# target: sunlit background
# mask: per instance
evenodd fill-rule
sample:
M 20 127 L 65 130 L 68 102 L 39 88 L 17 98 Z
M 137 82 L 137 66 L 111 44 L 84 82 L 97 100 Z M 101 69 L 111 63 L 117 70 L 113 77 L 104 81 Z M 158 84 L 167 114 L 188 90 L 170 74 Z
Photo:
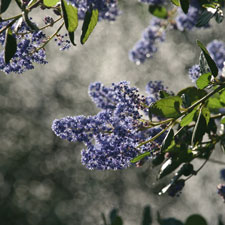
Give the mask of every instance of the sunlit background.
M 206 44 L 214 39 L 225 40 L 224 22 L 218 26 L 214 21 L 211 29 L 187 32 L 173 31 L 167 32 L 166 42 L 160 44 L 157 54 L 142 65 L 137 66 L 128 59 L 128 52 L 139 39 L 143 30 L 148 26 L 151 17 L 147 9 L 147 5 L 139 3 L 135 0 L 122 0 L 120 4 L 121 14 L 115 23 L 103 22 L 98 23 L 92 35 L 83 47 L 79 42 L 80 31 L 76 35 L 77 46 L 65 52 L 59 51 L 56 43 L 51 43 L 47 48 L 48 65 L 37 65 L 35 70 L 19 75 L 14 74 L 6 75 L 1 72 L 0 85 L 0 224 L 37 225 L 94 225 L 102 224 L 101 213 L 108 214 L 111 209 L 118 208 L 125 225 L 135 225 L 140 224 L 144 206 L 151 205 L 153 216 L 159 211 L 162 217 L 175 217 L 183 221 L 191 214 L 196 213 L 203 215 L 207 220 L 209 224 L 217 224 L 218 215 L 224 214 L 225 206 L 222 200 L 217 194 L 217 184 L 221 182 L 219 172 L 225 166 L 209 162 L 199 174 L 188 181 L 180 197 L 158 196 L 159 190 L 166 184 L 167 179 L 156 183 L 156 175 L 159 168 L 152 169 L 148 162 L 141 168 L 132 168 L 121 171 L 89 171 L 80 163 L 80 152 L 82 145 L 64 141 L 55 136 L 51 129 L 52 121 L 56 118 L 61 118 L 68 115 L 92 115 L 99 111 L 88 97 L 88 87 L 91 82 L 100 81 L 106 85 L 123 80 L 129 80 L 132 86 L 136 86 L 144 93 L 147 82 L 151 80 L 163 80 L 165 85 L 175 92 L 182 88 L 193 85 L 187 75 L 188 68 L 197 63 L 200 51 L 195 42 L 197 38 Z M 225 158 L 218 147 L 211 157 L 224 162 Z M 203 161 L 197 161 L 195 167 L 199 167 Z

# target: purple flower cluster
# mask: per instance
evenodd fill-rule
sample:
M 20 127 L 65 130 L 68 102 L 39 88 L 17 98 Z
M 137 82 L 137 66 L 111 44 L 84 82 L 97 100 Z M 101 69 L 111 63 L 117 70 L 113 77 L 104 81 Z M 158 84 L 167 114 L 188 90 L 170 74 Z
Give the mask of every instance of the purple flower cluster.
M 225 60 L 225 43 L 222 41 L 216 40 L 214 40 L 208 44 L 207 47 L 208 50 L 211 56 L 216 63 L 219 70 L 222 71 L 223 67 L 223 64 Z
M 133 48 L 129 53 L 129 59 L 139 65 L 140 63 L 144 63 L 144 61 L 148 58 L 152 57 L 153 55 L 157 50 L 157 45 L 156 47 L 157 42 L 163 42 L 165 39 L 165 32 L 162 28 L 161 20 L 154 17 L 150 24 L 143 33 L 142 36 L 142 38 L 137 42 Z
M 181 180 L 178 180 L 170 186 L 170 187 L 167 192 L 168 192 L 168 195 L 172 197 L 178 196 L 182 193 L 181 192 L 185 185 L 185 181 L 183 179 L 179 179 Z
M 114 21 L 119 14 L 118 6 L 117 4 L 117 0 L 67 0 L 67 2 L 72 4 L 73 5 L 78 8 L 78 15 L 79 19 L 84 19 L 84 18 L 86 11 L 90 9 L 90 7 L 93 7 L 94 9 L 98 9 L 99 13 L 99 20 L 105 20 Z
M 121 82 L 117 84 L 112 84 L 112 87 L 107 87 L 97 81 L 89 86 L 89 94 L 93 101 L 101 110 L 97 115 L 85 117 L 86 116 L 67 117 L 54 120 L 52 128 L 56 135 L 63 139 L 73 142 L 83 142 L 86 148 L 81 151 L 82 159 L 82 163 L 89 169 L 106 170 L 110 169 L 114 170 L 126 168 L 131 165 L 130 160 L 139 154 L 149 151 L 152 152 L 157 148 L 158 144 L 161 144 L 165 136 L 166 135 L 162 135 L 153 142 L 145 144 L 138 148 L 137 147 L 140 143 L 151 138 L 160 132 L 162 128 L 148 128 L 148 123 L 143 123 L 143 111 L 146 106 L 146 98 L 140 95 L 138 89 L 133 87 L 130 87 L 128 82 Z
M 216 40 L 211 41 L 213 42 L 208 43 L 207 47 L 207 51 L 208 49 L 210 55 L 215 62 L 219 70 L 219 75 L 223 74 L 222 73 L 223 68 L 224 64 L 223 64 L 225 60 L 225 43 L 222 41 Z M 196 80 L 200 77 L 201 73 L 200 66 L 198 65 L 193 65 L 189 70 L 189 76 L 192 81 L 192 82 L 196 82 Z
M 219 184 L 217 187 L 218 193 L 223 199 L 225 203 L 225 185 L 223 184 Z
M 193 65 L 189 70 L 189 77 L 193 83 L 196 82 L 199 77 L 200 77 L 201 73 L 200 67 L 197 63 L 196 65 Z
M 61 51 L 67 50 L 71 47 L 71 43 L 68 39 L 64 39 L 68 36 L 67 32 L 65 35 L 57 34 L 55 39 L 54 39 L 57 43 L 57 44 L 60 48 Z
M 17 42 L 17 50 L 15 54 L 8 64 L 5 64 L 4 59 L 4 51 L 0 52 L 0 70 L 1 70 L 7 74 L 12 72 L 19 73 L 19 74 L 25 72 L 23 71 L 29 70 L 34 68 L 33 63 L 45 64 L 47 63 L 46 58 L 45 50 L 43 49 L 36 51 L 45 40 L 46 38 L 45 34 L 41 31 L 36 31 L 32 33 L 28 33 L 29 29 L 23 21 L 17 30 L 18 35 L 16 36 Z M 5 41 L 5 32 L 0 33 L 0 44 L 3 45 Z M 0 29 L 6 25 L 7 25 L 7 22 L 0 22 Z M 16 26 L 12 26 L 12 30 L 16 29 Z
M 181 31 L 188 30 L 192 30 L 195 26 L 199 17 L 200 13 L 199 14 L 199 9 L 193 6 L 190 6 L 187 14 L 184 13 L 180 7 L 178 10 L 178 14 L 176 18 L 175 17 L 177 29 Z

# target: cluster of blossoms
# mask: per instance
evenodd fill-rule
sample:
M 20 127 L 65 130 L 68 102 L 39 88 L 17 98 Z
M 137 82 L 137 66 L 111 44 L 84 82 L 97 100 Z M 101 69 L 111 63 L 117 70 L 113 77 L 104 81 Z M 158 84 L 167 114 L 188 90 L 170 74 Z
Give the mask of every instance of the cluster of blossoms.
M 98 9 L 99 13 L 99 20 L 103 20 L 115 21 L 117 16 L 119 15 L 118 5 L 117 4 L 117 0 L 67 0 L 67 2 L 75 6 L 78 10 L 78 15 L 79 19 L 84 19 L 86 11 L 90 9 L 90 8 L 97 9 Z
M 198 21 L 199 17 L 201 14 L 201 7 L 199 3 L 200 2 L 196 0 L 192 0 L 189 7 L 188 12 L 187 14 L 184 13 L 180 7 L 177 12 L 178 14 L 175 19 L 176 23 L 176 28 L 181 31 L 188 30 L 192 30 L 196 25 Z M 207 26 L 209 25 L 205 26 L 203 27 L 209 27 Z
M 143 33 L 142 36 L 142 37 L 136 44 L 130 52 L 129 55 L 130 60 L 134 62 L 139 65 L 140 63 L 144 63 L 144 61 L 148 58 L 152 57 L 155 52 L 157 51 L 157 46 L 155 45 L 159 42 L 163 42 L 165 39 L 165 31 L 162 29 L 163 23 L 160 19 L 154 18 L 153 18 L 150 23 L 150 24 Z
M 165 37 L 166 29 L 177 29 L 181 31 L 187 30 L 191 30 L 196 26 L 198 19 L 201 14 L 201 7 L 198 0 L 192 0 L 187 14 L 184 13 L 181 8 L 178 8 L 177 13 L 171 12 L 171 16 L 169 16 L 168 20 L 159 19 L 153 18 L 150 22 L 150 24 L 143 33 L 142 38 L 138 41 L 130 52 L 129 55 L 130 60 L 138 64 L 144 63 L 146 59 L 152 57 L 157 51 L 157 45 L 156 47 L 157 42 L 161 42 L 165 41 Z M 156 5 L 161 5 L 166 1 L 162 0 L 141 0 L 141 2 Z M 207 24 L 204 28 L 210 27 Z
M 68 38 L 67 40 L 68 35 L 67 33 L 63 35 L 59 34 L 57 34 L 54 40 L 56 41 L 58 46 L 59 46 L 61 51 L 68 50 L 71 46 L 71 42 L 70 42 Z
M 209 52 L 212 58 L 215 62 L 219 70 L 219 75 L 221 75 L 223 70 L 225 59 L 225 43 L 222 41 L 216 40 L 214 40 L 207 45 L 207 49 Z M 192 81 L 192 82 L 196 82 L 196 81 L 200 76 L 202 72 L 200 68 L 200 64 L 199 66 L 198 64 L 193 66 L 189 69 L 189 76 Z
M 17 33 L 16 39 L 17 41 L 17 50 L 15 54 L 8 64 L 5 64 L 4 57 L 4 51 L 0 52 L 0 70 L 1 70 L 7 74 L 12 72 L 19 73 L 19 74 L 25 72 L 23 71 L 29 70 L 34 68 L 33 63 L 45 64 L 47 63 L 46 58 L 45 50 L 43 48 L 39 49 L 40 46 L 45 42 L 46 38 L 45 34 L 41 31 L 34 31 L 30 32 L 30 28 L 25 24 L 25 22 L 20 23 L 20 19 L 17 24 L 12 26 L 11 28 L 13 32 L 13 33 Z M 5 30 L 4 32 L 0 33 L 0 44 L 4 46 L 5 40 Z M 10 21 L 6 21 L 8 22 L 1 22 L 0 25 L 0 29 L 7 25 Z
M 155 141 L 140 145 L 139 144 L 155 136 L 161 131 L 160 127 L 148 128 L 148 122 L 145 122 L 143 114 L 146 107 L 146 98 L 140 95 L 138 89 L 133 87 L 130 87 L 128 82 L 121 82 L 110 87 L 106 87 L 97 81 L 89 86 L 89 94 L 93 101 L 101 110 L 97 115 L 84 117 L 86 116 L 67 117 L 54 120 L 52 128 L 56 135 L 63 139 L 73 142 L 83 142 L 86 148 L 81 151 L 82 159 L 82 163 L 89 169 L 106 170 L 110 169 L 115 170 L 129 167 L 132 159 L 141 153 L 148 152 L 153 156 L 155 151 L 162 142 L 165 136 L 165 134 L 158 137 Z M 154 91 L 157 87 L 153 87 L 151 96 L 154 101 Z M 159 84 L 159 88 L 163 88 L 160 82 L 156 82 L 155 86 Z

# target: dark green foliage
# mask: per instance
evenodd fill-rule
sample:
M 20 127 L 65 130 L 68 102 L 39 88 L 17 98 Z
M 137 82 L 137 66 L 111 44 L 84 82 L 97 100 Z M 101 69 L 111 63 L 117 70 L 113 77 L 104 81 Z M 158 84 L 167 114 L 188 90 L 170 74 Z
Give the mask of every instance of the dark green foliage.
M 1 0 L 0 3 L 0 14 L 4 13 L 8 8 L 11 2 L 11 0 Z
M 74 38 L 74 33 L 77 28 L 78 24 L 78 9 L 71 5 L 66 2 L 66 0 L 61 0 L 61 4 L 63 15 L 64 20 L 67 31 L 68 31 L 70 40 L 73 45 L 75 45 Z
M 150 206 L 146 206 L 143 210 L 143 214 L 142 221 L 141 225 L 151 225 L 152 223 L 151 209 Z
M 15 55 L 17 48 L 17 44 L 16 39 L 13 35 L 11 28 L 8 28 L 6 32 L 5 42 L 4 47 L 4 59 L 6 64 L 8 64 L 13 56 Z
M 202 74 L 198 79 L 196 82 L 196 84 L 199 89 L 203 89 L 207 87 L 210 83 L 211 77 L 212 74 L 210 73 L 204 73 L 206 74 Z
M 163 19 L 166 19 L 168 16 L 167 9 L 165 7 L 158 5 L 149 5 L 149 12 L 156 17 Z
M 82 45 L 83 44 L 87 41 L 87 40 L 90 35 L 94 29 L 98 21 L 98 10 L 96 9 L 91 9 L 87 11 L 85 15 L 84 21 L 82 27 L 82 33 L 80 41 Z
M 207 223 L 205 219 L 200 215 L 196 214 L 193 214 L 195 215 L 190 215 L 192 216 L 188 217 L 185 223 L 185 225 L 207 225 Z
M 189 13 L 188 12 L 189 6 L 189 0 L 180 0 L 180 4 L 182 9 L 185 14 Z
M 198 45 L 201 49 L 205 57 L 209 67 L 211 71 L 213 76 L 216 77 L 218 74 L 218 69 L 215 62 L 214 61 L 211 57 L 208 51 L 204 45 L 198 40 L 197 39 L 197 43 Z
M 175 118 L 179 116 L 180 114 L 180 110 L 179 110 L 181 102 L 182 102 L 181 98 L 178 96 L 170 96 L 165 98 L 164 98 L 156 102 L 152 105 L 149 108 L 149 117 L 152 118 L 152 114 L 158 116 L 166 118 Z

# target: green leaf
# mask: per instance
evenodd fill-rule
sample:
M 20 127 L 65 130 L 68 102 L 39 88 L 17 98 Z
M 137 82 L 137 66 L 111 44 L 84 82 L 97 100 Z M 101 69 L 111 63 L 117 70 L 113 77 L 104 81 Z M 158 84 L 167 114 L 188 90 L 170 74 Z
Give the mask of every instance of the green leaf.
M 179 116 L 180 114 L 180 110 L 179 112 L 180 105 L 182 102 L 181 98 L 178 96 L 169 96 L 171 97 L 164 98 L 152 104 L 149 108 L 149 116 L 151 119 L 153 113 L 154 115 L 166 118 L 175 118 Z
M 11 2 L 11 0 L 1 0 L 0 3 L 0 14 L 4 13 L 8 8 Z
M 184 225 L 181 221 L 174 218 L 169 218 L 167 219 L 163 219 L 160 224 L 161 225 Z
M 189 125 L 193 120 L 195 114 L 197 110 L 196 108 L 191 111 L 191 112 L 184 116 L 180 122 L 180 126 L 183 127 Z
M 87 40 L 90 35 L 94 29 L 98 21 L 98 10 L 96 9 L 91 9 L 90 11 L 88 10 L 85 15 L 84 21 L 82 27 L 82 33 L 80 41 L 82 45 L 83 44 L 87 41 Z
M 211 57 L 208 51 L 202 43 L 198 40 L 197 39 L 197 43 L 198 45 L 201 49 L 206 59 L 208 64 L 213 76 L 214 76 L 214 77 L 218 75 L 218 69 L 215 62 L 214 61 Z
M 16 39 L 13 35 L 11 28 L 8 28 L 6 32 L 5 42 L 4 47 L 4 60 L 6 64 L 8 64 L 13 56 L 14 56 L 17 50 L 17 44 Z
M 177 6 L 180 6 L 180 4 L 179 0 L 171 0 L 172 3 Z
M 221 108 L 223 108 L 223 106 L 218 98 L 212 97 L 208 99 L 208 103 L 207 106 L 210 110 L 211 111 L 216 113 Z
M 213 74 L 209 73 L 204 73 L 206 74 L 203 74 L 197 79 L 196 84 L 199 89 L 203 89 L 209 85 L 210 83 L 211 75 Z
M 45 6 L 50 7 L 52 7 L 56 5 L 60 0 L 44 0 L 43 2 Z
M 151 209 L 150 206 L 146 206 L 143 211 L 143 214 L 142 225 L 151 225 L 152 223 Z
M 169 147 L 172 141 L 174 136 L 174 132 L 172 128 L 168 131 L 168 132 L 162 143 L 161 150 L 162 152 Z
M 225 91 L 223 91 L 220 95 L 220 99 L 219 99 L 222 104 L 225 104 Z
M 110 216 L 109 215 L 111 223 L 109 224 L 114 225 L 123 225 L 123 222 L 121 217 L 119 216 L 118 215 L 118 210 L 114 208 L 112 211 L 111 209 Z
M 155 158 L 153 158 L 152 163 L 153 167 L 160 165 L 164 160 L 165 158 L 164 159 L 164 154 L 159 153 L 158 156 L 157 154 Z
M 180 0 L 180 4 L 182 9 L 185 14 L 189 13 L 188 12 L 189 6 L 189 0 Z
M 225 117 L 224 115 L 221 119 L 221 123 L 224 124 L 225 124 Z
M 205 96 L 208 93 L 204 90 L 200 90 L 193 86 L 194 87 L 189 87 L 184 89 L 177 93 L 179 94 L 176 95 L 180 96 L 185 95 L 185 100 L 189 102 L 189 106 L 191 105 L 198 100 Z
M 160 90 L 160 92 L 159 90 L 160 98 L 165 98 L 171 96 L 171 94 L 170 94 L 164 90 Z
M 68 4 L 66 0 L 61 0 L 61 5 L 66 28 L 67 29 L 69 33 L 69 37 L 72 44 L 75 45 L 74 38 L 74 32 L 77 28 L 78 24 L 78 9 L 75 7 L 69 4 Z
M 214 9 L 212 7 L 211 10 L 209 9 L 204 10 L 198 18 L 196 25 L 196 27 L 200 27 L 204 26 L 209 23 L 210 20 L 214 15 L 216 11 L 214 13 Z
M 156 17 L 163 19 L 166 19 L 168 16 L 167 9 L 165 7 L 158 5 L 149 5 L 149 12 Z
M 202 115 L 204 116 L 206 123 L 206 125 L 208 125 L 210 118 L 210 112 L 208 108 L 206 107 L 205 106 L 202 110 Z
M 192 145 L 196 145 L 194 144 L 201 142 L 203 137 L 206 132 L 207 126 L 205 117 L 204 117 L 201 112 L 201 114 L 199 114 L 198 118 L 195 125 L 192 136 Z
M 207 225 L 207 223 L 203 216 L 196 214 L 192 214 L 194 215 L 189 216 L 186 221 L 185 224 L 186 225 Z
M 150 152 L 146 152 L 137 156 L 133 159 L 132 158 L 131 163 L 135 163 L 139 161 L 147 156 L 151 155 L 150 154 Z

